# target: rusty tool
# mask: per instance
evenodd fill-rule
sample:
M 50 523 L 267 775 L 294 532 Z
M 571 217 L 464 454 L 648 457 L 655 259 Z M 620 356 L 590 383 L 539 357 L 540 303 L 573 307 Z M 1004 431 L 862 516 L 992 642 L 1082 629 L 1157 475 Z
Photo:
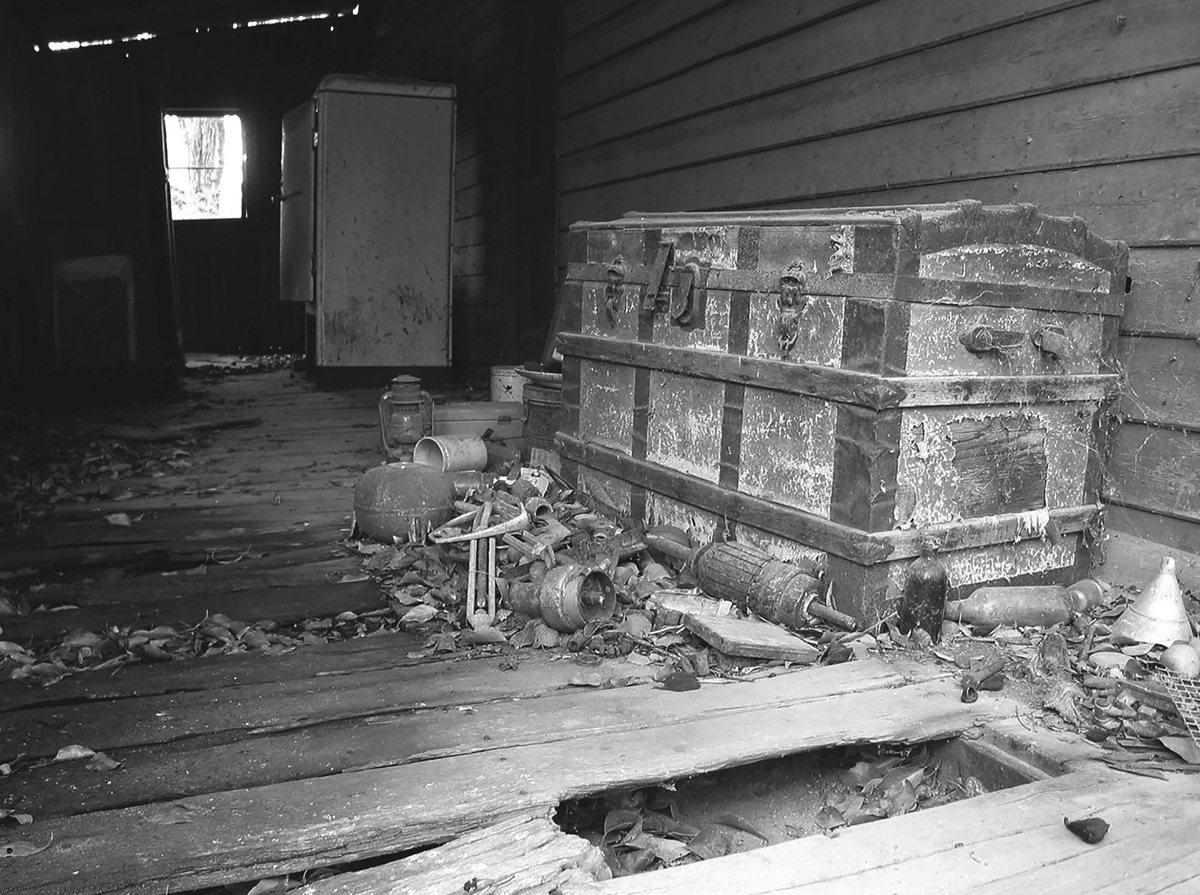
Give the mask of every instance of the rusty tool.
M 717 542 L 693 550 L 669 538 L 647 533 L 645 539 L 647 544 L 668 556 L 686 563 L 706 593 L 715 598 L 726 599 L 775 623 L 791 627 L 801 627 L 817 619 L 844 630 L 855 631 L 860 627 L 858 619 L 834 609 L 821 601 L 822 583 L 792 564 L 776 560 L 763 550 L 740 542 Z
M 1001 658 L 993 661 L 977 671 L 964 675 L 962 683 L 961 701 L 967 704 L 977 702 L 979 690 L 1000 690 L 1005 680 L 1002 674 L 1006 662 Z

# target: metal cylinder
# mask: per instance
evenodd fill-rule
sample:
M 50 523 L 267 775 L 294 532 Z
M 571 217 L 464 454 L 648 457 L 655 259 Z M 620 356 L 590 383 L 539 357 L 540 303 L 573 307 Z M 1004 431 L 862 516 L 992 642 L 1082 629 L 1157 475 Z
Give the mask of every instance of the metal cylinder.
M 424 437 L 417 442 L 413 450 L 413 458 L 414 462 L 447 472 L 478 471 L 486 468 L 488 459 L 486 443 L 477 435 L 438 435 Z
M 616 604 L 616 592 L 612 581 L 607 574 L 598 570 L 586 570 L 579 566 L 559 566 L 547 572 L 540 586 L 539 599 L 540 614 L 547 625 L 561 632 L 571 632 L 581 629 L 591 621 L 602 621 L 612 617 Z

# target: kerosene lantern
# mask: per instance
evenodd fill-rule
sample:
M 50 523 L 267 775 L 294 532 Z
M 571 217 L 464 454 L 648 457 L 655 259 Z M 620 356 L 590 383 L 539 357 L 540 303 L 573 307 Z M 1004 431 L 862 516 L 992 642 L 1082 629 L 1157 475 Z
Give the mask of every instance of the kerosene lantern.
M 402 374 L 395 377 L 379 400 L 381 446 L 388 461 L 411 460 L 414 445 L 422 438 L 432 434 L 433 402 L 431 396 L 420 388 L 420 381 L 417 377 Z

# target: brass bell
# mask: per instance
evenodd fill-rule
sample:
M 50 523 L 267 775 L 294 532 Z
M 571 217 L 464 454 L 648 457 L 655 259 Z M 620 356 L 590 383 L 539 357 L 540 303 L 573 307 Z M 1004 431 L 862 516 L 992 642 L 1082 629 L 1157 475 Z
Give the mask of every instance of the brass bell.
M 1112 634 L 1143 643 L 1152 643 L 1168 646 L 1180 641 L 1191 641 L 1192 627 L 1184 605 L 1180 588 L 1176 575 L 1176 560 L 1168 556 L 1163 558 L 1158 574 L 1145 586 L 1137 600 L 1126 608 L 1112 628 Z

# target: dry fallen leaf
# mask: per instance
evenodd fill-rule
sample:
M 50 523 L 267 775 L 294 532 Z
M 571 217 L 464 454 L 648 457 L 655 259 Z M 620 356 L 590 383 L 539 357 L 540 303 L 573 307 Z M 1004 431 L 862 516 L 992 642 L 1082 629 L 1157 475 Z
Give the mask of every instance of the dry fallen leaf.
M 90 771 L 110 771 L 122 767 L 122 762 L 114 760 L 102 752 L 98 752 L 87 762 L 86 769 Z
M 400 620 L 403 623 L 423 623 L 432 620 L 437 614 L 437 610 L 432 607 L 425 604 L 421 604 L 413 607 L 403 614 Z
M 94 757 L 96 753 L 88 747 L 76 744 L 72 744 L 59 749 L 53 760 L 54 762 L 77 760 Z
M 115 526 L 122 527 L 131 527 L 132 523 L 127 513 L 113 513 L 105 516 L 106 521 Z
M 45 845 L 39 846 L 30 841 L 18 839 L 0 843 L 0 857 L 24 857 L 36 854 L 46 850 L 53 841 L 53 833 L 50 833 L 50 839 Z
M 285 876 L 260 880 L 254 886 L 246 895 L 279 895 L 288 891 L 288 880 Z

